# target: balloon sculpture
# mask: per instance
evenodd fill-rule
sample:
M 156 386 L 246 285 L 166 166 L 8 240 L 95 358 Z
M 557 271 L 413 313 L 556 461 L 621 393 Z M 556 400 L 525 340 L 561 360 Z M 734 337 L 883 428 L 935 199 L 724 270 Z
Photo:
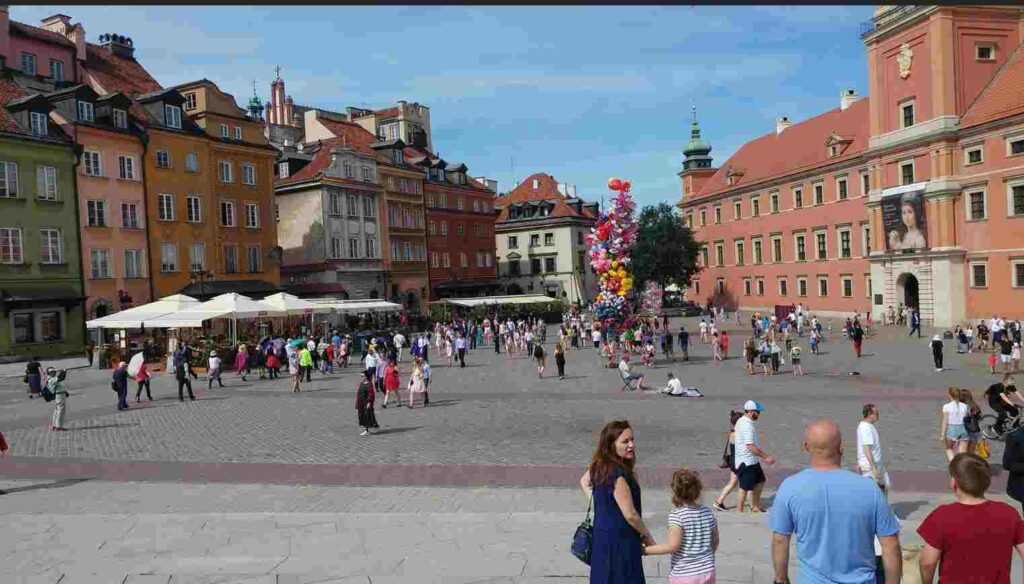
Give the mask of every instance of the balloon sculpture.
M 592 308 L 595 316 L 606 330 L 622 331 L 626 327 L 632 326 L 634 321 L 633 306 L 635 302 L 634 281 L 629 269 L 631 254 L 637 235 L 637 227 L 633 218 L 635 203 L 630 193 L 630 181 L 611 178 L 608 182 L 608 188 L 619 193 L 612 199 L 612 208 L 609 213 L 603 214 L 587 239 L 590 250 L 591 265 L 599 276 L 598 292 Z

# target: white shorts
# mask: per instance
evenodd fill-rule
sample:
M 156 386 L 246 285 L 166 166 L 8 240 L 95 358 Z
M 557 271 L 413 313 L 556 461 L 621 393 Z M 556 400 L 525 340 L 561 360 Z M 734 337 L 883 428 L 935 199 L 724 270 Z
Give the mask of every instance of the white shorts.
M 883 465 L 878 465 L 879 472 L 881 476 L 881 483 L 885 485 L 886 493 L 891 489 L 891 481 L 886 469 L 885 469 Z M 871 470 L 862 468 L 860 469 L 862 476 L 866 477 L 871 478 Z
M 1000 354 L 1000 359 L 1002 363 L 1010 363 L 1011 361 L 1011 355 Z

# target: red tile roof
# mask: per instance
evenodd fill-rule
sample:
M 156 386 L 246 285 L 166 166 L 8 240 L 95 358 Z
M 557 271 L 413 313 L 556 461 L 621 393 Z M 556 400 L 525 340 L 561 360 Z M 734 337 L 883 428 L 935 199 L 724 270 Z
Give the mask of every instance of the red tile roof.
M 350 139 L 338 137 L 319 141 L 319 145 L 313 153 L 313 160 L 304 166 L 296 173 L 286 178 L 275 181 L 275 185 L 282 186 L 310 180 L 314 180 L 322 177 L 322 173 L 331 166 L 331 156 L 333 148 L 349 147 L 357 151 L 363 152 L 360 148 L 355 147 Z M 376 187 L 376 183 L 368 183 L 363 181 L 331 176 L 331 180 L 350 184 L 355 186 L 368 187 Z M 371 148 L 371 153 L 375 154 Z
M 381 118 L 386 118 L 397 117 L 399 114 L 399 108 L 395 107 L 379 110 L 374 113 Z
M 45 42 L 58 44 L 75 49 L 75 44 L 62 34 L 37 27 L 14 21 L 9 21 L 11 33 L 19 34 Z
M 773 132 L 746 143 L 735 152 L 705 184 L 696 197 L 705 197 L 748 185 L 854 157 L 867 148 L 869 135 L 869 98 L 865 97 L 856 101 L 845 110 L 837 108 L 788 127 L 780 135 Z M 828 156 L 825 142 L 832 132 L 852 141 L 840 156 L 832 158 Z M 730 167 L 736 172 L 742 172 L 735 185 L 728 186 L 727 173 Z
M 597 216 L 585 208 L 582 213 L 577 213 L 575 209 L 566 202 L 566 197 L 558 189 L 558 182 L 551 176 L 545 173 L 535 173 L 524 180 L 514 189 L 505 195 L 495 200 L 495 205 L 503 207 L 495 222 L 503 222 L 508 220 L 508 209 L 511 204 L 519 203 L 547 201 L 555 202 L 551 214 L 546 218 L 572 217 L 593 219 Z M 533 189 L 533 180 L 538 180 L 538 188 Z
M 87 44 L 87 58 L 85 66 L 88 72 L 101 87 L 101 93 L 113 93 L 119 91 L 133 98 L 139 95 L 160 90 L 164 88 L 134 59 L 119 57 L 106 48 L 92 44 Z
M 1024 112 L 1024 44 L 1020 44 L 1000 68 L 975 100 L 968 108 L 960 122 L 961 128 L 971 127 Z
M 26 95 L 25 91 L 18 85 L 10 79 L 2 79 L 0 82 L 0 106 L 5 106 L 12 101 L 22 98 Z M 29 134 L 26 130 L 20 127 L 14 120 L 13 116 L 7 111 L 6 107 L 0 107 L 0 131 L 19 134 Z

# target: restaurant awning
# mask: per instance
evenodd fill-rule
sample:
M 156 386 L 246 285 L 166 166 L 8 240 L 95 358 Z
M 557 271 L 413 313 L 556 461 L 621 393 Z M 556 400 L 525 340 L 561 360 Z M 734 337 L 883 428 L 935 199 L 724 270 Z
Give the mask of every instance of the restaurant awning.
M 507 295 L 503 296 L 496 296 L 465 298 L 455 298 L 445 299 L 443 302 L 469 308 L 482 306 L 501 305 L 520 305 L 553 302 L 558 300 L 558 299 L 543 295 Z
M 235 320 L 241 320 L 268 317 L 286 316 L 287 312 L 274 306 L 234 293 L 228 293 L 219 296 L 208 301 L 185 310 L 163 315 L 147 322 L 147 326 L 174 328 L 196 328 L 201 327 L 203 322 L 216 318 L 231 318 Z
M 133 329 L 151 325 L 151 321 L 161 316 L 198 306 L 201 302 L 194 298 L 181 294 L 175 294 L 141 306 L 134 307 L 103 317 L 87 321 L 86 326 L 90 329 L 104 328 L 109 329 Z
M 352 314 L 375 312 L 396 312 L 402 310 L 402 305 L 381 300 L 352 300 L 330 299 L 309 299 L 309 302 L 321 307 L 325 307 L 339 313 Z
M 282 310 L 286 311 L 288 315 L 306 315 L 314 313 L 323 313 L 330 312 L 330 308 L 328 307 L 315 304 L 309 301 L 284 292 L 281 292 L 264 298 L 262 302 Z

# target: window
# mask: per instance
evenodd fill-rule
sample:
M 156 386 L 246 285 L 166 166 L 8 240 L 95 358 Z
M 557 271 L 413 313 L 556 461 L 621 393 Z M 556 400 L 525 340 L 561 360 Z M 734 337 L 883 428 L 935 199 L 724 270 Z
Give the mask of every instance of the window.
M 87 226 L 94 227 L 106 227 L 105 212 L 105 200 L 87 200 Z
M 785 279 L 778 279 L 779 293 L 780 296 L 788 296 L 788 281 Z
M 341 194 L 336 192 L 329 192 L 328 197 L 328 214 L 332 216 L 341 216 L 342 214 Z
M 84 151 L 83 155 L 84 173 L 89 176 L 102 176 L 102 164 L 101 153 L 97 151 Z
M 61 313 L 57 311 L 46 311 L 37 313 L 39 328 L 41 333 L 40 337 L 42 342 L 51 342 L 63 340 Z
M 37 74 L 37 64 L 36 55 L 31 53 L 23 52 L 21 54 L 21 69 L 24 74 L 33 76 Z
M 0 162 L 0 198 L 12 198 L 18 196 L 18 167 L 17 163 L 11 162 Z
M 816 241 L 817 259 L 822 260 L 827 259 L 827 245 L 826 232 L 821 231 L 815 233 Z
M 531 274 L 541 274 L 541 269 L 542 264 L 540 258 L 531 258 Z
M 692 282 L 694 289 L 695 294 L 699 296 L 700 294 L 700 280 L 696 280 Z
M 124 276 L 127 279 L 144 278 L 144 273 L 143 250 L 139 249 L 125 249 L 124 254 L 125 269 Z
M 280 208 L 279 206 L 276 202 L 274 205 L 274 215 L 275 223 L 279 223 L 280 221 Z
M 456 201 L 456 206 L 457 210 L 461 211 L 465 210 L 464 209 L 465 202 L 464 197 L 458 197 Z
M 7 264 L 19 264 L 23 263 L 22 235 L 20 228 L 0 228 L 0 263 Z
M 158 219 L 165 221 L 175 221 L 175 212 L 173 195 L 169 194 L 158 194 Z
M 229 162 L 221 161 L 219 164 L 219 177 L 221 182 L 229 183 L 233 182 L 233 171 L 232 164 Z
M 356 196 L 351 194 L 346 196 L 347 210 L 347 214 L 350 216 L 356 216 L 358 213 L 358 204 Z
M 852 257 L 852 252 L 851 233 L 850 229 L 847 228 L 838 230 L 839 239 L 840 257 L 844 259 Z
M 554 234 L 552 233 L 545 233 L 544 236 L 544 245 L 547 246 L 553 246 L 554 244 Z
M 37 166 L 37 196 L 39 199 L 53 201 L 58 200 L 57 168 L 50 166 Z
M 230 137 L 230 131 L 229 127 L 225 124 L 220 124 L 220 137 L 226 139 Z
M 367 196 L 362 196 L 363 204 L 363 209 L 364 217 L 369 218 L 375 217 L 375 208 L 374 201 L 371 197 Z
M 714 206 L 714 220 L 715 224 L 721 224 L 722 220 L 722 212 L 720 206 Z
M 540 243 L 540 235 L 538 234 L 531 234 L 530 237 L 530 243 L 529 247 L 533 248 L 535 247 L 539 247 Z
M 248 164 L 242 164 L 243 178 L 243 183 L 250 186 L 256 184 L 256 169 L 254 165 Z
M 823 192 L 823 184 L 820 183 L 813 185 L 814 201 L 814 205 L 822 205 L 824 201 Z
M 64 81 L 64 64 L 63 60 L 51 59 L 49 60 L 50 70 L 50 75 L 56 83 Z
M 803 204 L 802 189 L 798 188 L 793 190 L 794 200 L 794 208 L 802 208 Z
M 1019 137 L 1015 138 L 1007 138 L 1007 156 L 1011 156 L 1024 154 L 1024 137 Z
M 843 297 L 848 298 L 853 297 L 853 282 L 852 278 L 848 277 L 841 277 L 841 292 Z
M 91 279 L 108 279 L 113 277 L 110 262 L 110 254 L 109 250 L 103 249 L 99 249 L 90 251 L 90 257 Z
M 372 182 L 372 170 L 368 167 L 361 167 L 361 177 L 363 181 L 368 182 Z
M 463 269 L 468 267 L 468 259 L 465 253 L 466 252 L 460 252 L 460 265 Z
M 764 280 L 762 279 L 758 279 L 756 280 L 757 288 L 757 294 L 760 296 L 764 296 L 765 290 Z
M 161 272 L 177 272 L 178 270 L 177 249 L 174 243 L 162 243 L 160 247 L 161 253 Z
M 461 221 L 456 224 L 456 233 L 459 237 L 464 236 L 464 225 Z
M 507 245 L 508 249 L 518 249 L 518 240 L 517 236 L 507 236 Z
M 709 266 L 709 253 L 708 248 L 705 246 L 701 248 L 701 266 Z
M 134 157 L 121 155 L 119 157 L 119 177 L 124 180 L 136 180 L 135 165 L 135 161 Z
M 1012 262 L 1012 287 L 1017 288 L 1024 288 L 1024 261 L 1017 260 Z
M 706 212 L 703 208 L 700 211 L 700 226 L 703 227 L 706 225 Z
M 981 61 L 995 61 L 995 50 L 993 45 L 987 44 L 980 44 L 975 46 L 976 60 Z
M 806 261 L 807 258 L 806 255 L 805 235 L 801 234 L 795 237 L 796 257 L 797 261 Z
M 282 179 L 290 177 L 289 171 L 289 167 L 288 162 L 279 162 L 278 165 L 278 176 Z
M 479 224 L 474 224 L 473 227 L 473 235 L 476 236 L 481 236 L 482 234 L 482 226 Z
M 759 198 L 755 197 L 755 198 L 751 199 L 751 203 L 752 215 L 753 217 L 757 217 L 760 215 L 760 211 Z
M 444 252 L 442 255 L 442 265 L 445 269 L 450 267 L 450 257 L 448 252 Z
M 17 344 L 22 343 L 32 343 L 36 340 L 34 313 L 11 313 L 13 343 Z
M 781 237 L 773 237 L 771 241 L 772 243 L 772 260 L 774 263 L 778 263 L 782 262 L 782 241 Z
M 737 266 L 741 266 L 745 264 L 745 243 L 742 241 L 735 241 L 735 251 L 736 257 L 735 262 Z
M 221 201 L 220 206 L 220 225 L 226 227 L 236 227 L 235 216 L 235 206 L 233 201 Z
M 135 203 L 122 203 L 121 207 L 122 213 L 122 227 L 128 229 L 137 229 L 140 227 L 139 220 L 138 205 Z
M 432 268 L 439 268 L 439 254 L 435 252 L 430 253 L 431 265 Z M 509 271 L 510 275 L 519 275 L 519 269 L 518 262 L 514 263 L 516 264 L 510 263 L 509 266 Z
M 185 162 L 185 170 L 188 172 L 199 172 L 199 168 L 198 157 L 197 153 L 193 152 L 186 153 Z
M 749 296 L 752 294 L 752 281 L 748 278 L 744 278 L 743 281 L 744 295 Z
M 194 272 L 205 271 L 205 243 L 194 243 L 189 245 L 189 260 L 190 272 Z
M 155 159 L 157 168 L 170 168 L 170 156 L 168 151 L 164 150 L 157 150 Z
M 724 295 L 725 291 L 725 282 L 724 278 L 716 278 L 715 288 L 719 295 Z
M 359 257 L 359 243 L 358 238 L 353 237 L 348 239 L 349 255 L 350 258 L 355 258 Z
M 436 235 L 436 226 L 435 221 L 431 220 L 429 221 L 428 222 L 428 234 L 432 236 Z
M 235 141 L 236 140 L 242 140 L 242 128 L 237 126 L 233 128 L 233 133 Z
M 979 262 L 970 262 L 971 286 L 980 288 L 987 287 L 987 264 Z
M 870 189 L 870 179 L 869 174 L 865 172 L 861 174 L 862 195 L 866 197 L 869 193 Z
M 837 194 L 837 200 L 848 200 L 848 195 L 847 178 L 841 178 L 836 180 Z
M 202 223 L 202 204 L 201 197 L 197 195 L 190 195 L 186 197 L 186 221 L 189 223 Z
M 900 164 L 901 184 L 904 185 L 912 184 L 915 180 L 914 171 L 914 166 L 913 161 L 909 161 Z
M 720 267 L 724 265 L 724 245 L 720 243 L 715 245 L 716 261 L 716 266 Z
M 771 213 L 779 213 L 780 208 L 779 201 L 779 194 L 776 192 L 770 194 L 770 207 Z
M 867 225 L 863 225 L 861 229 L 862 229 L 862 252 L 864 257 L 868 257 L 871 253 L 871 228 Z
M 872 297 L 872 281 L 870 276 L 866 274 L 865 279 L 865 293 L 866 291 L 865 297 L 871 299 Z
M 544 259 L 545 268 L 545 272 L 551 273 L 556 272 L 556 258 L 552 257 L 549 257 Z
M 48 135 L 48 118 L 45 113 L 35 112 L 30 112 L 30 127 L 33 135 L 43 137 Z
M 251 245 L 246 248 L 248 271 L 248 273 L 257 273 L 261 271 L 261 247 L 258 245 Z
M 346 162 L 343 166 L 343 170 L 345 178 L 355 178 L 354 166 L 351 162 Z
M 1019 216 L 1024 215 L 1024 184 L 1010 184 L 1007 186 L 1008 198 L 1008 208 L 1010 216 Z
M 41 263 L 46 264 L 59 264 L 63 262 L 62 244 L 63 240 L 59 229 L 50 229 L 40 229 Z
M 165 125 L 171 128 L 181 129 L 182 125 L 181 109 L 177 106 L 169 105 L 165 104 L 164 111 L 165 121 Z
M 965 165 L 979 164 L 983 162 L 983 149 L 980 145 L 976 147 L 970 148 L 965 150 Z
M 739 220 L 742 215 L 742 206 L 741 201 L 734 201 L 733 205 L 734 213 L 734 220 Z
M 127 111 L 122 109 L 113 109 L 113 122 L 115 127 L 123 129 L 127 129 L 128 125 L 128 120 Z
M 823 297 L 828 297 L 828 281 L 827 277 L 818 277 L 818 296 Z
M 78 120 L 82 122 L 87 122 L 91 123 L 95 121 L 94 106 L 92 103 L 84 101 L 78 101 L 77 106 Z
M 229 245 L 224 247 L 224 251 L 225 273 L 233 274 L 239 272 L 239 268 L 238 247 L 234 245 Z
M 407 241 L 403 243 L 403 257 L 405 261 L 412 261 L 413 257 L 412 248 L 412 243 Z
M 331 258 L 342 258 L 342 242 L 341 238 L 333 237 L 335 238 L 331 238 Z
M 808 295 L 807 282 L 806 278 L 798 278 L 797 281 L 798 288 L 797 292 L 798 296 L 806 297 Z
M 913 126 L 915 122 L 914 107 L 913 101 L 900 106 L 902 128 L 907 128 Z
M 191 111 L 197 109 L 197 97 L 195 92 L 184 94 L 185 103 L 184 101 L 184 107 L 186 111 Z
M 753 260 L 753 264 L 761 264 L 763 260 L 762 249 L 762 240 L 759 238 L 752 240 Z
M 259 208 L 258 204 L 252 203 L 245 203 L 246 228 L 254 229 L 259 228 Z
M 968 215 L 969 219 L 974 221 L 986 219 L 986 208 L 985 191 L 977 191 L 975 192 L 968 193 L 967 199 L 968 207 Z

